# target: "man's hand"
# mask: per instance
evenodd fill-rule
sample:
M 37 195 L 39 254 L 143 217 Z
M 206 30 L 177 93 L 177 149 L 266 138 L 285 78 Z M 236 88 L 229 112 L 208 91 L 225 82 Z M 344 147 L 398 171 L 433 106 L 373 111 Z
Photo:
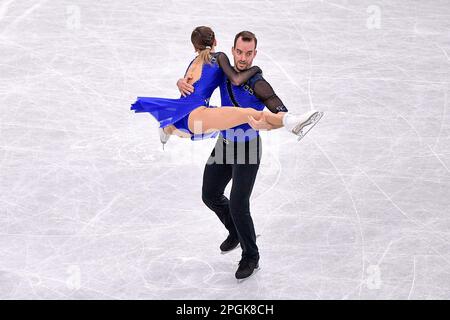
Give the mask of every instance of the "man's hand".
M 190 80 L 190 78 L 188 75 L 187 77 L 179 79 L 177 82 L 177 86 L 182 96 L 185 97 L 193 92 L 194 92 L 194 88 L 190 83 L 189 85 L 188 80 Z
M 256 130 L 270 130 L 276 128 L 276 127 L 272 125 L 267 122 L 265 114 L 263 113 L 261 118 L 258 120 L 255 119 L 251 116 L 247 117 L 249 118 L 249 122 L 248 122 L 251 127 Z

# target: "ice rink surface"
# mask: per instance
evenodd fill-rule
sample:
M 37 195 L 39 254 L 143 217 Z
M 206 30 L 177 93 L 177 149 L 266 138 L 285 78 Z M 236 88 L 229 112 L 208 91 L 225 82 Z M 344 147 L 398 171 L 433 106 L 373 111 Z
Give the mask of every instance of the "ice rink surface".
M 450 299 L 450 1 L 138 1 L 0 1 L 0 299 Z M 258 36 L 258 53 L 255 61 L 291 112 L 302 112 L 314 108 L 325 111 L 322 121 L 300 142 L 283 130 L 262 133 L 264 155 L 252 196 L 252 214 L 259 238 L 261 271 L 239 285 L 234 277 L 241 250 L 222 255 L 217 248 L 227 235 L 216 216 L 201 201 L 202 171 L 215 139 L 195 142 L 172 137 L 163 153 L 157 133 L 157 124 L 149 114 L 135 114 L 128 109 L 138 96 L 179 97 L 175 84 L 194 55 L 189 36 L 196 25 L 209 25 L 216 31 L 218 50 L 230 54 L 235 33 L 247 29 Z M 212 104 L 221 105 L 217 93 L 213 94 Z

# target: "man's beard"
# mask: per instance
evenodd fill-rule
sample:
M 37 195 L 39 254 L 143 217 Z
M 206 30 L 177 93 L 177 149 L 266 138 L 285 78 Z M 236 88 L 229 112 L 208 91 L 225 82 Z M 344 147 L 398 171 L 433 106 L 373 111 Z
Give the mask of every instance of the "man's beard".
M 250 65 L 246 64 L 235 63 L 236 68 L 241 71 L 245 70 L 249 68 L 249 66 Z

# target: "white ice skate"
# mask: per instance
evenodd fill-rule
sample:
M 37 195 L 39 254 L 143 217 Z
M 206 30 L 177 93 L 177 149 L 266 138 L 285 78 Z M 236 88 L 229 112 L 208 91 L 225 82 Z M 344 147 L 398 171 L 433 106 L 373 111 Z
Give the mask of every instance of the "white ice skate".
M 161 144 L 162 142 L 163 149 L 164 151 L 164 145 L 166 144 L 170 137 L 170 134 L 165 133 L 164 129 L 163 128 L 159 128 L 159 133 Z
M 294 115 L 287 113 L 286 114 L 283 119 L 283 123 L 286 129 L 299 137 L 298 140 L 299 141 L 315 126 L 322 117 L 324 113 L 316 110 L 312 110 L 301 115 Z

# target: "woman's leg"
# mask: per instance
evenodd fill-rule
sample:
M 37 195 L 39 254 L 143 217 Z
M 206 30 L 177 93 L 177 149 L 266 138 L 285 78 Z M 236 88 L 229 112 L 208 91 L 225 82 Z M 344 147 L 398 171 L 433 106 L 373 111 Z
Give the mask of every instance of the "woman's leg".
M 177 129 L 174 125 L 170 125 L 163 128 L 163 129 L 166 134 L 175 135 L 182 138 L 190 138 L 192 135 L 187 132 Z
M 205 133 L 232 128 L 241 124 L 248 123 L 248 116 L 251 116 L 257 120 L 260 119 L 264 111 L 259 111 L 255 109 L 251 108 L 227 107 L 214 108 L 200 107 L 190 112 L 188 123 L 190 130 L 196 134 Z M 282 126 L 283 113 L 274 114 L 266 111 L 266 121 L 273 125 Z

